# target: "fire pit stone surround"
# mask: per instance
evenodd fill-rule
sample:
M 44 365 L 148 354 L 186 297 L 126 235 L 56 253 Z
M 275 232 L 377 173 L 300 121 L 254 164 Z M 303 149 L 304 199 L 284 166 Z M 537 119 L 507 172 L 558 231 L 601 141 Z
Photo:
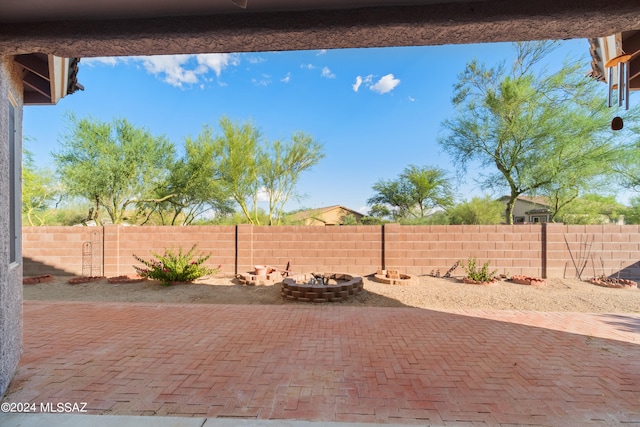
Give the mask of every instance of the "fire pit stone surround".
M 312 273 L 310 274 L 302 274 L 291 277 L 287 277 L 282 280 L 281 294 L 284 298 L 295 301 L 319 303 L 328 302 L 339 302 L 347 299 L 351 296 L 358 294 L 364 287 L 362 277 L 341 273 L 330 273 L 316 274 Z

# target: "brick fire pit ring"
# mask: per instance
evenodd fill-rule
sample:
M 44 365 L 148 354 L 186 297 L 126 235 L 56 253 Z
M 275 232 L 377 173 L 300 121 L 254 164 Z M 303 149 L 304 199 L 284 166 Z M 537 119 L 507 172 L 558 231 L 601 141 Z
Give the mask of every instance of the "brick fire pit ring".
M 392 285 L 414 285 L 419 284 L 419 279 L 417 276 L 413 275 L 399 273 L 397 270 L 378 270 L 376 274 L 373 276 L 373 280 L 382 283 Z
M 312 276 L 302 275 L 285 278 L 282 282 L 281 295 L 285 298 L 296 301 L 317 303 L 330 302 L 338 302 L 343 301 L 360 292 L 364 288 L 362 277 L 339 273 L 325 273 L 324 277 L 329 280 L 338 283 L 329 284 L 325 285 L 321 284 L 310 284 L 306 281 Z

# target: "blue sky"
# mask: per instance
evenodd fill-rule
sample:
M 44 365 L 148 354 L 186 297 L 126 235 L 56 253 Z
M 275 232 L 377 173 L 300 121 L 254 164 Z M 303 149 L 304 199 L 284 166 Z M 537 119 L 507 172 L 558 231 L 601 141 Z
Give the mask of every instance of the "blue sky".
M 301 51 L 143 57 L 82 59 L 78 78 L 85 90 L 64 98 L 55 106 L 26 107 L 24 111 L 24 132 L 27 148 L 33 152 L 39 165 L 52 165 L 50 153 L 56 149 L 66 127 L 65 114 L 72 111 L 79 117 L 92 117 L 106 122 L 121 116 L 157 135 L 165 135 L 177 146 L 182 146 L 185 136 L 196 136 L 205 123 L 217 129 L 218 118 L 225 115 L 238 122 L 251 121 L 268 140 L 287 139 L 297 130 L 307 133 L 323 144 L 326 157 L 316 167 L 302 175 L 297 190 L 304 198 L 289 203 L 286 208 L 317 207 L 340 204 L 356 210 L 366 210 L 366 200 L 373 195 L 371 188 L 377 180 L 396 178 L 408 164 L 438 166 L 454 172 L 450 160 L 437 143 L 442 122 L 453 113 L 451 101 L 453 86 L 467 63 L 474 58 L 491 65 L 510 59 L 513 51 L 510 43 L 489 44 Z M 566 41 L 548 60 L 558 65 L 567 55 L 585 57 L 588 53 L 588 42 L 583 39 Z M 457 187 L 458 201 L 482 194 L 473 181 L 474 171 L 470 170 L 466 180 Z

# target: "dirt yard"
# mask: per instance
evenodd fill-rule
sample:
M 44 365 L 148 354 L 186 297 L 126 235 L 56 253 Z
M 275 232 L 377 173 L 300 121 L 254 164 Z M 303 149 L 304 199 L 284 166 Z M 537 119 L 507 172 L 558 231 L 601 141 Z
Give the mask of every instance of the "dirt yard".
M 474 309 L 589 312 L 626 313 L 640 313 L 640 288 L 624 289 L 606 288 L 576 279 L 550 279 L 544 287 L 525 286 L 506 281 L 486 286 L 461 283 L 455 279 L 447 279 L 422 276 L 418 285 L 385 285 L 364 277 L 364 291 L 347 301 L 336 303 L 325 303 L 357 306 L 400 307 L 406 306 L 430 309 Z M 234 277 L 214 277 L 187 284 L 164 286 L 154 281 L 118 284 L 109 284 L 106 279 L 80 284 L 68 284 L 70 276 L 56 276 L 52 282 L 24 285 L 24 300 L 47 300 L 117 302 L 187 303 L 208 304 L 306 304 L 283 299 L 280 293 L 280 284 L 269 286 L 241 286 Z

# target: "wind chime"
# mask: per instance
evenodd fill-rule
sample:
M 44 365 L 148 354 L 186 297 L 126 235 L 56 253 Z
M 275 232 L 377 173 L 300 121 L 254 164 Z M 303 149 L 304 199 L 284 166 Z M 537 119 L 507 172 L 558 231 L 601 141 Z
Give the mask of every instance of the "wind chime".
M 613 93 L 617 88 L 618 94 L 618 107 L 622 107 L 624 102 L 625 110 L 629 110 L 629 64 L 628 62 L 632 55 L 624 53 L 616 42 L 616 49 L 622 53 L 606 62 L 605 67 L 608 71 L 608 107 L 612 107 L 613 103 Z M 612 130 L 616 131 L 623 128 L 623 119 L 617 116 L 612 119 L 611 126 Z M 617 76 L 617 85 L 614 81 L 614 76 Z

